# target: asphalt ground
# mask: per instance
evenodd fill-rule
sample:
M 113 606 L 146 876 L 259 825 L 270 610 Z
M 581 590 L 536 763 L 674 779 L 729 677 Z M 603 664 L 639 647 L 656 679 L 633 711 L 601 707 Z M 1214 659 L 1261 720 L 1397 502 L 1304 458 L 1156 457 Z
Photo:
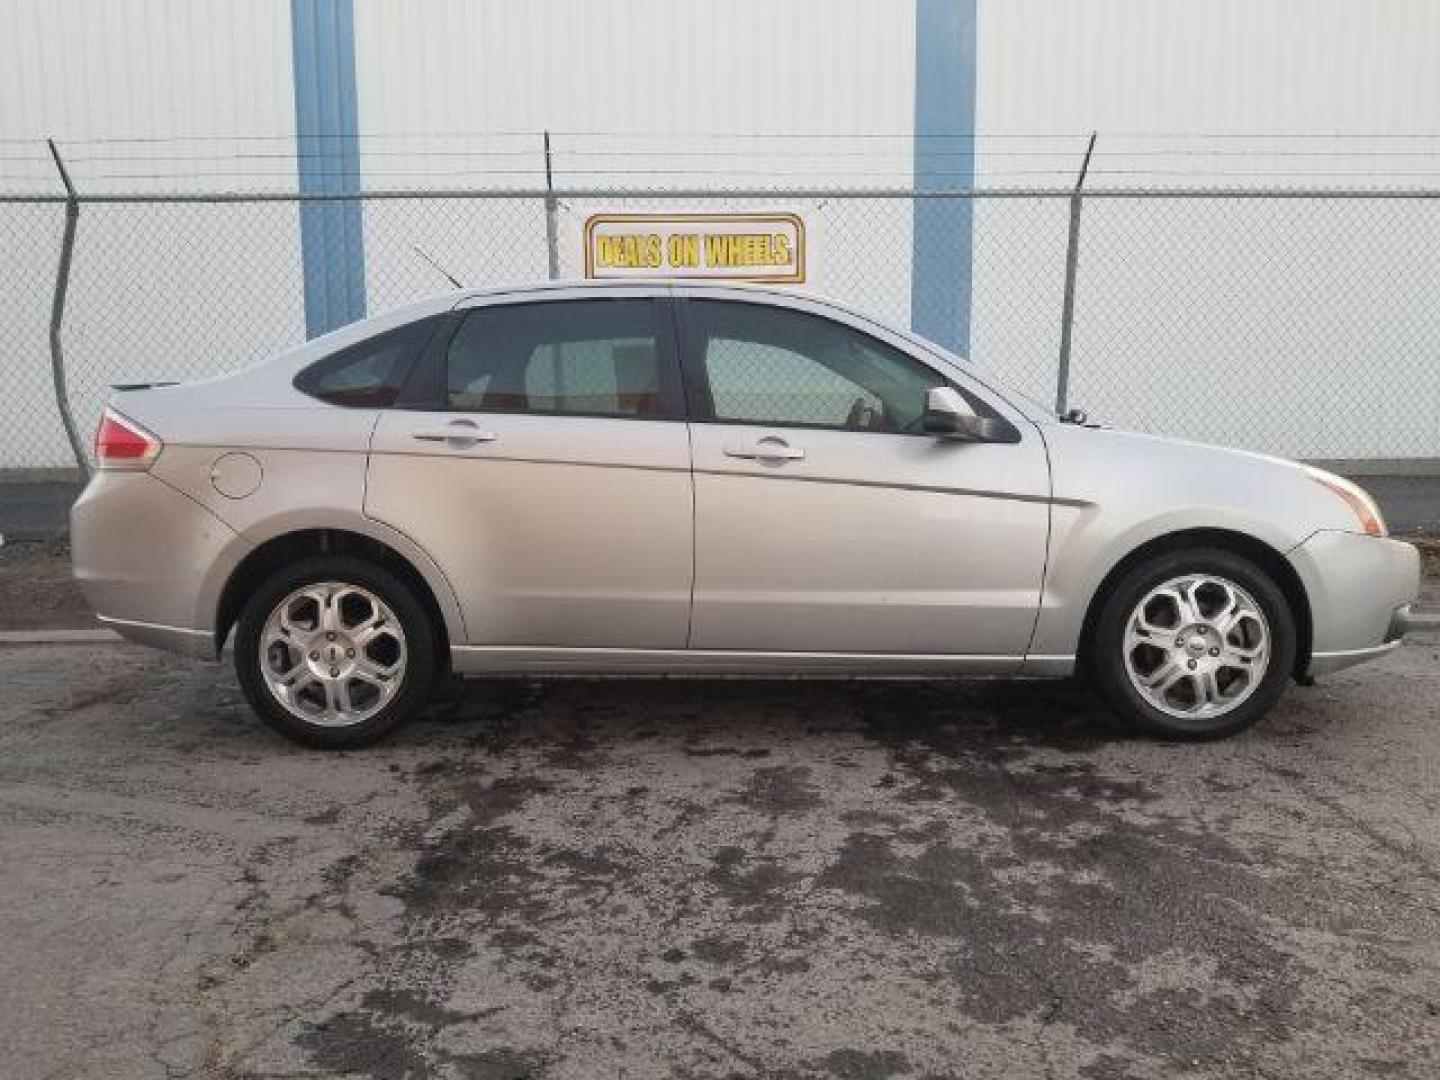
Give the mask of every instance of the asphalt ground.
M 0 1075 L 11 1077 L 710 1078 L 1435 1077 L 1440 1063 L 1440 639 L 1430 634 L 1376 664 L 1298 688 L 1253 732 L 1220 744 L 1173 746 L 1128 737 L 1084 691 L 1069 683 L 505 682 L 467 684 L 383 747 L 324 755 L 286 744 L 250 716 L 230 670 L 121 645 L 0 647 Z M 59 557 L 39 550 L 22 574 L 34 580 Z

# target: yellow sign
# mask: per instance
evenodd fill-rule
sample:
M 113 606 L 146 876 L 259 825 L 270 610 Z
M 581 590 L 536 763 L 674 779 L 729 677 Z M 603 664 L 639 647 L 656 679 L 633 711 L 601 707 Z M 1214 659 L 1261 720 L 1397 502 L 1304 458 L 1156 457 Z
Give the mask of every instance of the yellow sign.
M 805 232 L 803 220 L 791 213 L 714 213 L 706 214 L 596 214 L 585 222 L 585 274 L 586 278 L 671 277 L 796 283 L 805 281 Z

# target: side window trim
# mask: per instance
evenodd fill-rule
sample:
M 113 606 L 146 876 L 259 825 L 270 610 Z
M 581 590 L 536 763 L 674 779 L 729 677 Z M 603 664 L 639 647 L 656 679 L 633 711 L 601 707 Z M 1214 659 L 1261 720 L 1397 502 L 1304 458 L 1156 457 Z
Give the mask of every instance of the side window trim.
M 445 400 L 445 363 L 449 345 L 465 316 L 465 311 L 453 309 L 438 320 L 436 329 L 412 365 L 409 377 L 401 387 L 395 408 L 417 411 L 443 411 Z
M 689 414 L 680 357 L 680 346 L 676 318 L 668 294 L 649 297 L 656 327 L 661 401 L 661 414 L 650 419 L 687 422 Z
M 428 411 L 466 413 L 475 411 L 450 407 L 448 391 L 448 353 L 451 343 L 466 319 L 496 309 L 534 304 L 561 304 L 611 299 L 603 297 L 576 296 L 560 298 L 543 296 L 532 299 L 505 298 L 496 303 L 458 307 L 447 316 L 445 325 L 432 337 L 412 371 L 412 377 L 402 389 L 398 407 Z M 683 421 L 687 419 L 678 356 L 676 328 L 665 296 L 616 297 L 615 300 L 640 300 L 649 304 L 652 326 L 656 337 L 660 408 L 656 413 L 646 414 L 551 411 L 534 413 L 511 410 L 494 410 L 492 415 L 528 415 L 561 418 L 616 419 L 631 421 Z
M 682 295 L 672 297 L 669 303 L 671 309 L 683 385 L 687 419 L 693 423 L 725 422 L 716 420 L 700 346 L 693 322 L 689 299 Z

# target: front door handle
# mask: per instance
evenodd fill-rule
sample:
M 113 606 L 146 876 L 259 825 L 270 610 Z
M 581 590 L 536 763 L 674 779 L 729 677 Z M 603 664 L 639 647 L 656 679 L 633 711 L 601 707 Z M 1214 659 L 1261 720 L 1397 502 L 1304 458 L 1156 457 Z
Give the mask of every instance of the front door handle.
M 444 425 L 422 427 L 411 431 L 411 437 L 417 440 L 435 442 L 453 442 L 464 445 L 468 445 L 478 442 L 496 441 L 497 435 L 493 432 L 482 430 L 471 421 L 457 420 Z
M 782 439 L 771 435 L 749 444 L 731 443 L 723 445 L 723 451 L 727 456 L 777 462 L 802 460 L 806 457 L 804 449 L 791 446 Z

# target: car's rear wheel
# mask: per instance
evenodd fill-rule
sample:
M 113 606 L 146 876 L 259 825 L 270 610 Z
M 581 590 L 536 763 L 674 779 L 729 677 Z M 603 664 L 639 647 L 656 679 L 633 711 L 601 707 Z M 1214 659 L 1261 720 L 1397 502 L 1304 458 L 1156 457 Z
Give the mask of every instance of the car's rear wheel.
M 414 591 L 388 570 L 345 555 L 308 558 L 275 574 L 256 590 L 240 614 L 235 641 L 235 665 L 242 688 L 255 711 L 273 728 L 299 743 L 322 748 L 359 747 L 376 741 L 423 706 L 433 681 L 436 659 L 434 632 Z
M 1255 724 L 1278 700 L 1294 667 L 1297 641 L 1295 618 L 1283 591 L 1259 566 L 1236 554 L 1222 549 L 1192 549 L 1159 554 L 1128 569 L 1105 598 L 1094 624 L 1087 663 L 1098 689 L 1120 716 L 1144 732 L 1171 739 L 1214 739 L 1234 734 Z

